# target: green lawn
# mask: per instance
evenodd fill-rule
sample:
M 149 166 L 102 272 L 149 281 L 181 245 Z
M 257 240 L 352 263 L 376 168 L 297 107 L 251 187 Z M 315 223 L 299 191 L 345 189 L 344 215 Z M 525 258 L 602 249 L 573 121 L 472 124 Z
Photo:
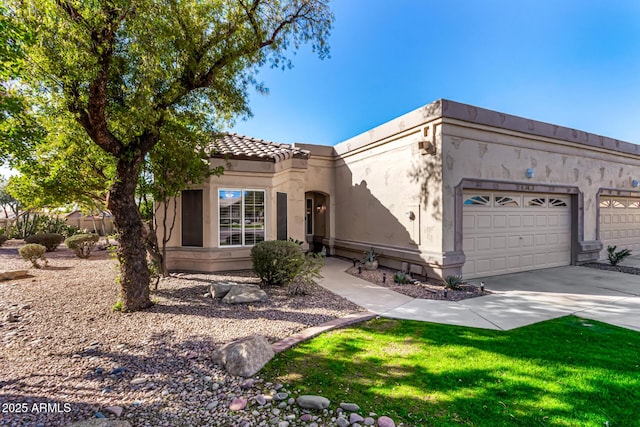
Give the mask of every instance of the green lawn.
M 379 319 L 351 328 L 326 333 L 277 356 L 262 372 L 265 378 L 287 383 L 292 390 L 301 390 L 301 394 L 321 394 L 336 403 L 346 401 L 358 403 L 364 411 L 388 415 L 411 426 L 444 426 L 457 425 L 480 426 L 640 426 L 640 333 L 597 322 L 569 316 L 506 332 L 476 329 L 420 322 Z

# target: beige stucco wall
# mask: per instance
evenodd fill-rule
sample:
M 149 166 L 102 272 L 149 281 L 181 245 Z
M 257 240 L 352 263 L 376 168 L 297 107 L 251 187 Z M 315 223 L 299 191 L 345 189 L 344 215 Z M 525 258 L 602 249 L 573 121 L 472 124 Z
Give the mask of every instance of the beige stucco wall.
M 275 163 L 260 161 L 211 159 L 212 168 L 222 164 L 226 170 L 221 177 L 212 176 L 203 185 L 194 187 L 203 189 L 203 248 L 191 248 L 181 247 L 181 204 L 178 198 L 176 218 L 176 229 L 168 245 L 168 265 L 171 270 L 204 271 L 219 271 L 251 268 L 250 247 L 219 247 L 218 212 L 218 191 L 224 189 L 242 189 L 265 190 L 266 195 L 265 218 L 265 240 L 276 240 L 277 232 L 277 192 L 287 192 L 288 216 L 288 236 L 302 240 L 304 236 L 304 195 L 306 160 L 290 159 Z M 163 220 L 160 208 L 158 220 Z M 171 213 L 173 206 L 170 202 Z
M 339 157 L 336 163 L 336 189 L 335 193 L 336 225 L 335 230 L 337 254 L 359 257 L 362 250 L 370 246 L 383 255 L 380 263 L 399 269 L 403 260 L 423 266 L 429 266 L 431 275 L 434 267 L 442 259 L 442 228 L 440 162 L 439 155 L 427 155 L 420 149 L 419 142 L 425 140 L 423 123 L 415 127 L 398 126 L 398 132 L 385 138 L 377 139 L 372 134 L 384 135 L 384 132 L 371 132 L 336 146 Z M 431 141 L 437 145 L 439 139 L 430 137 Z
M 446 118 L 442 127 L 443 139 L 443 164 L 444 194 L 443 214 L 445 218 L 454 218 L 454 189 L 464 177 L 498 181 L 518 182 L 527 185 L 563 185 L 577 187 L 584 197 L 584 241 L 596 240 L 597 210 L 598 205 L 597 194 L 600 188 L 636 191 L 631 185 L 632 179 L 640 179 L 640 156 L 612 151 L 579 143 L 490 127 Z M 453 221 L 444 220 L 444 251 L 453 250 L 454 244 Z M 526 178 L 526 168 L 534 168 L 535 174 L 534 178 Z

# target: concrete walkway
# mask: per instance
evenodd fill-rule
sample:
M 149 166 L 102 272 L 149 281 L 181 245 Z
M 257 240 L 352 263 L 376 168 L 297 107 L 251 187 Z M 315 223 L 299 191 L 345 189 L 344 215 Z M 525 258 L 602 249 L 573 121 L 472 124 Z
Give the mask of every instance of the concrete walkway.
M 507 330 L 571 314 L 640 331 L 640 276 L 622 273 L 571 266 L 504 275 L 471 280 L 472 283 L 485 282 L 486 289 L 494 294 L 456 302 L 415 299 L 376 285 L 353 276 L 345 272 L 350 263 L 334 258 L 326 258 L 322 272 L 323 278 L 318 282 L 321 286 L 381 316 L 392 318 L 415 320 L 488 329 Z

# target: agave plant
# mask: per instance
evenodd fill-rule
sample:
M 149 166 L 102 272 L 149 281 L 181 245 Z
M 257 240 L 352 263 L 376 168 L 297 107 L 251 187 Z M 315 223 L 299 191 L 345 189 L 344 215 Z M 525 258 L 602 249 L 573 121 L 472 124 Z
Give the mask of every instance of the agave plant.
M 616 252 L 617 246 L 607 246 L 607 252 L 608 258 L 610 265 L 615 266 L 626 258 L 631 255 L 631 251 L 627 249 L 623 249 Z

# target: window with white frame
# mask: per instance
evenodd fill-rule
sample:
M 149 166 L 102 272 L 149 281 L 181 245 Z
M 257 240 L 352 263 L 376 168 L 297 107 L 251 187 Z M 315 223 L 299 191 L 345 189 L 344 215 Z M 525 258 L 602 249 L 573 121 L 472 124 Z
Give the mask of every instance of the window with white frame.
M 250 246 L 265 240 L 265 190 L 235 189 L 220 189 L 218 193 L 219 211 L 219 246 Z

